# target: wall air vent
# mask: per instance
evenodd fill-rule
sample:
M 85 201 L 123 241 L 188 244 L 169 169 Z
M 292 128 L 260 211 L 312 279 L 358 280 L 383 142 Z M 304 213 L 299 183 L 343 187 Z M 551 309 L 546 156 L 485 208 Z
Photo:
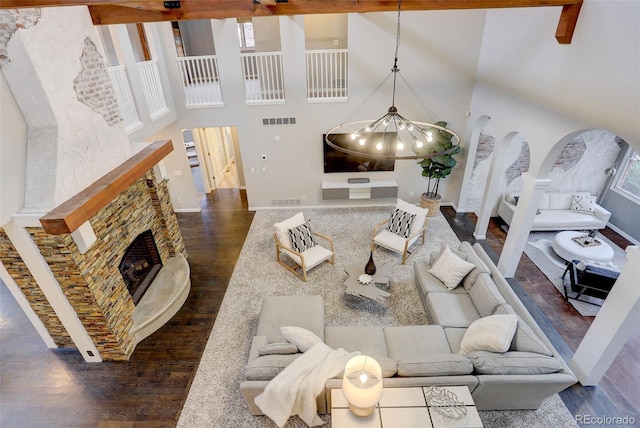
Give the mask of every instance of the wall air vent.
M 284 200 L 271 200 L 271 205 L 274 206 L 286 206 L 301 205 L 301 200 L 299 199 L 288 199 Z
M 276 125 L 295 125 L 296 123 L 296 118 L 294 117 L 285 117 L 281 118 L 263 118 L 261 123 L 265 126 Z

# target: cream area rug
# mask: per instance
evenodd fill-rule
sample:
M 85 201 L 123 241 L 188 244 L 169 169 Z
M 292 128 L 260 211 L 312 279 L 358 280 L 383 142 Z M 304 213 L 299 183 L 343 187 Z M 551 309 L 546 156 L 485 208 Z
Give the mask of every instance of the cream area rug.
M 557 232 L 531 232 L 526 246 L 524 252 L 531 260 L 536 265 L 563 296 L 565 296 L 562 277 L 566 266 L 566 261 L 556 254 L 552 247 L 553 240 Z M 570 290 L 568 302 L 583 316 L 596 316 L 604 300 L 595 297 L 587 296 L 582 296 L 581 300 L 588 300 L 588 302 L 572 299 L 572 293 Z M 598 234 L 597 239 L 601 240 L 611 246 L 614 250 L 614 256 L 611 263 L 617 267 L 622 268 L 626 262 L 626 252 L 603 235 Z M 567 284 L 569 284 L 569 276 L 566 277 Z
M 364 266 L 369 258 L 372 226 L 389 216 L 389 207 L 361 207 L 357 208 L 303 209 L 304 217 L 309 219 L 313 229 L 334 239 L 336 259 L 335 265 L 324 263 L 310 271 L 308 282 L 303 282 L 275 262 L 274 224 L 295 214 L 301 210 L 264 210 L 256 213 L 238 260 L 178 422 L 177 427 L 199 428 L 276 427 L 266 416 L 251 416 L 240 390 L 251 339 L 254 334 L 263 297 L 269 295 L 322 295 L 325 303 L 326 325 L 407 325 L 424 324 L 429 322 L 418 295 L 413 274 L 413 260 L 426 258 L 431 252 L 440 248 L 441 242 L 456 247 L 459 241 L 441 214 L 428 220 L 426 245 L 404 265 L 400 265 L 401 255 L 378 248 L 374 253 L 375 264 L 379 265 L 387 263 L 392 267 L 393 277 L 389 290 L 391 295 L 385 304 L 344 294 L 345 266 L 360 263 Z M 557 395 L 545 401 L 538 411 L 501 411 L 479 412 L 486 427 L 569 427 L 576 426 L 570 414 Z M 304 427 L 304 423 L 299 418 L 290 418 L 287 427 Z M 330 427 L 330 415 L 321 415 L 326 424 Z

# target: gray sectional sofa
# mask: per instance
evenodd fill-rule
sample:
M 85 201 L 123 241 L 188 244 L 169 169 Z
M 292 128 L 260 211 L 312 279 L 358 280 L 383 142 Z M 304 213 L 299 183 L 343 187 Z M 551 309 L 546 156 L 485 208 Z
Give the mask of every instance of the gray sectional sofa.
M 463 242 L 452 252 L 476 266 L 463 279 L 459 286 L 450 290 L 428 271 L 439 254 L 433 253 L 429 260 L 418 260 L 414 264 L 416 282 L 422 302 L 432 324 L 426 325 L 369 327 L 355 326 L 325 326 L 323 302 L 321 296 L 271 296 L 264 299 L 256 333 L 253 339 L 241 389 L 252 415 L 262 414 L 253 399 L 263 391 L 270 379 L 301 354 L 288 344 L 280 332 L 280 326 L 293 325 L 309 329 L 331 347 L 361 352 L 376 358 L 383 368 L 384 388 L 438 385 L 467 385 L 479 410 L 537 409 L 543 400 L 575 383 L 577 379 L 523 305 L 481 246 Z M 463 356 L 459 354 L 461 342 L 469 325 L 478 319 L 495 314 L 515 314 L 518 320 L 517 329 L 508 351 L 503 353 L 476 351 Z M 317 397 L 318 411 L 324 413 L 330 410 L 330 390 L 341 387 L 341 376 L 326 381 L 325 393 Z

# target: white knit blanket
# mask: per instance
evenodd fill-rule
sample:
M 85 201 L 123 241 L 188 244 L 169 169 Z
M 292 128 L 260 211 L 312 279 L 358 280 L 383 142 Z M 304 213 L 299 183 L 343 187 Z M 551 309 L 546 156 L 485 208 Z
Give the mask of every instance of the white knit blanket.
M 317 343 L 290 364 L 281 372 L 269 382 L 264 391 L 255 398 L 255 402 L 265 415 L 272 419 L 279 427 L 283 427 L 291 416 L 298 415 L 308 426 L 318 426 L 324 423 L 317 413 L 317 407 L 316 398 L 323 390 L 327 380 L 341 373 L 349 359 L 359 354 L 359 352 L 349 353 L 341 348 L 335 350 L 323 343 Z

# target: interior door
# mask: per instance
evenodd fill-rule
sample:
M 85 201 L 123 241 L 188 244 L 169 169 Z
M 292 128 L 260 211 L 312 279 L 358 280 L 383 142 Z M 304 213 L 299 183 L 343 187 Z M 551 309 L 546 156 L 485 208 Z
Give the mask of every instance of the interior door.
M 200 166 L 203 178 L 203 184 L 207 193 L 218 188 L 215 179 L 215 169 L 211 157 L 206 129 L 207 128 L 194 128 L 193 132 L 194 140 L 200 161 Z
M 209 160 L 211 168 L 211 178 L 216 188 L 218 187 L 223 177 L 224 171 L 224 165 L 221 159 L 221 155 L 224 155 L 220 148 L 220 128 L 205 128 L 204 133 L 205 133 L 205 137 L 207 153 L 207 157 Z

